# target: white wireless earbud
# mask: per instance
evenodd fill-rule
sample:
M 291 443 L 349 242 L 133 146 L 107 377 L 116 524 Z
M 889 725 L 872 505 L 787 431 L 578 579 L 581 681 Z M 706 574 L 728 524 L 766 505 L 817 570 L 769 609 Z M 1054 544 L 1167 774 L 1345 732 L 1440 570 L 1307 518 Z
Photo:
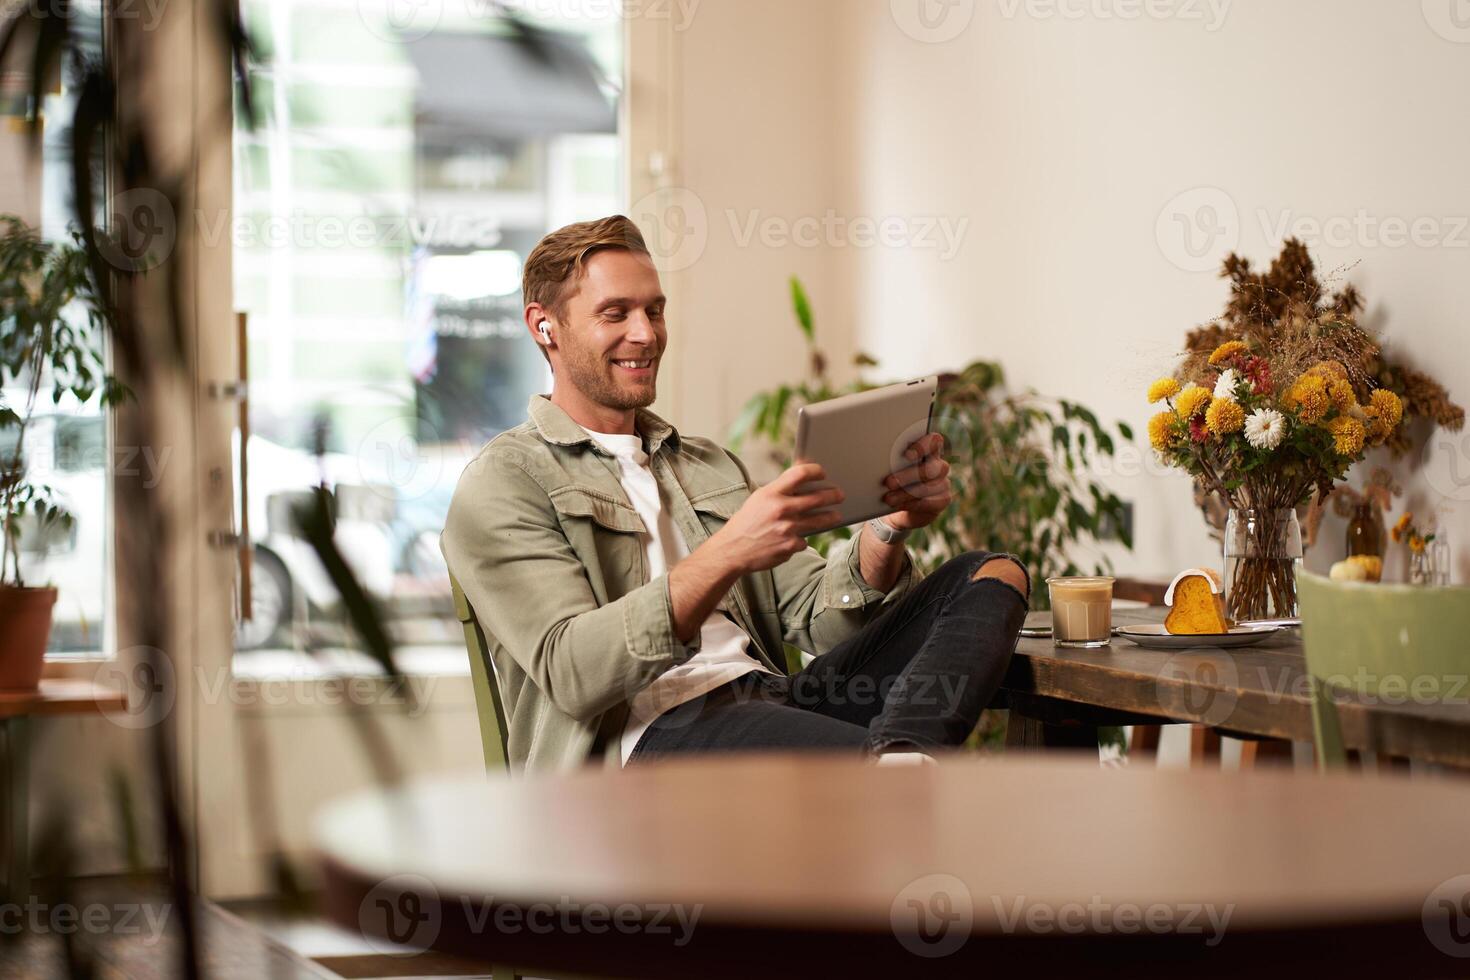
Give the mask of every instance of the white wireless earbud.
M 551 339 L 550 324 L 549 320 L 542 320 L 538 327 L 542 339 L 542 343 L 548 345 L 551 343 Z

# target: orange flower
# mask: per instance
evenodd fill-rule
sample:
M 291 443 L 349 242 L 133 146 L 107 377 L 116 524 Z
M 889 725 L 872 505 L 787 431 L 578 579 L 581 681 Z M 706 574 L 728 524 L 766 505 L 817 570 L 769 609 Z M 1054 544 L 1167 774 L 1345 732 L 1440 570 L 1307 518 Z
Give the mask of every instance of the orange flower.
M 1391 533 L 1392 540 L 1397 544 L 1401 541 L 1406 531 L 1411 527 L 1413 516 L 1412 512 L 1405 512 L 1392 528 Z
M 1306 424 L 1313 425 L 1321 421 L 1331 406 L 1331 402 L 1325 382 L 1320 375 L 1308 374 L 1298 379 L 1287 391 L 1282 400 L 1284 408 L 1298 410 L 1299 417 Z

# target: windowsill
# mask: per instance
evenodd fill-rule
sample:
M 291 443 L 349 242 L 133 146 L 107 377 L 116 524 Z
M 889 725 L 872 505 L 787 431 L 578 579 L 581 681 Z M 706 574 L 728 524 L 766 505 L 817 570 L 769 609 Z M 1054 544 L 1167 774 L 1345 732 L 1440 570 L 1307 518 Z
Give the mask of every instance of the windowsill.
M 376 679 L 385 675 L 380 665 L 363 651 L 340 648 L 326 648 L 313 653 L 287 649 L 264 649 L 235 653 L 232 662 L 232 675 L 235 681 L 288 680 L 306 681 L 363 677 Z M 452 677 L 469 675 L 469 664 L 464 649 L 444 646 L 402 646 L 394 653 L 399 670 L 408 677 Z

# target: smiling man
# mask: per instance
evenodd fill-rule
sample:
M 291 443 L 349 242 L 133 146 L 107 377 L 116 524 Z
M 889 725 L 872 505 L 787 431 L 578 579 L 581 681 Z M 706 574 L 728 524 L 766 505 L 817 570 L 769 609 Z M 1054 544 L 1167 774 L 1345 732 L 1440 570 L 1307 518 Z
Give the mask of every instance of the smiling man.
M 824 559 L 802 536 L 825 526 L 841 491 L 800 492 L 824 473 L 814 464 L 799 464 L 758 488 L 738 458 L 711 440 L 681 434 L 650 410 L 667 341 L 666 299 L 643 238 L 631 221 L 619 216 L 563 228 L 544 239 L 525 261 L 525 325 L 553 368 L 553 392 L 532 398 L 527 422 L 491 441 L 464 471 L 441 538 L 445 556 L 487 635 L 508 719 L 510 757 L 515 768 L 566 768 L 594 759 L 621 766 L 684 752 L 829 750 L 865 753 L 882 761 L 915 761 L 964 741 L 999 684 L 1026 612 L 1029 578 L 1012 557 L 969 551 L 916 583 L 903 538 L 934 520 L 952 501 L 940 436 L 925 436 L 909 448 L 910 466 L 889 478 L 891 516 L 869 523 Z M 785 642 L 816 656 L 809 666 L 788 674 Z

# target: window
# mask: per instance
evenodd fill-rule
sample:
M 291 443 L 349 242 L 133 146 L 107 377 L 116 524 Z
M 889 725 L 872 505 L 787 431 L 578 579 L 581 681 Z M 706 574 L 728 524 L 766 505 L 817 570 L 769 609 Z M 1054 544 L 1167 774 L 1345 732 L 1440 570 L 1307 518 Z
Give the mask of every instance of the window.
M 247 314 L 249 388 L 248 505 L 254 560 L 251 617 L 237 629 L 237 652 L 340 646 L 348 642 L 329 581 L 292 526 L 291 509 L 316 484 L 334 492 L 339 544 L 358 577 L 388 612 L 397 641 L 409 648 L 461 648 L 438 539 L 452 492 L 466 463 L 486 440 L 524 420 L 529 395 L 549 388 L 547 365 L 521 325 L 520 264 L 542 234 L 566 222 L 613 213 L 621 206 L 623 147 L 617 129 L 623 32 L 605 3 L 558 0 L 555 19 L 529 8 L 513 22 L 493 3 L 403 5 L 352 0 L 244 0 L 243 12 L 257 50 L 251 71 L 258 123 L 236 118 L 233 234 L 236 308 Z
M 20 546 L 21 569 L 27 584 L 51 584 L 58 590 L 48 651 L 49 658 L 95 657 L 110 650 L 104 634 L 111 608 L 111 490 L 108 472 L 107 420 L 97 396 L 82 404 L 69 395 L 53 405 L 46 376 L 23 440 L 29 478 L 53 488 L 57 500 L 75 519 L 70 531 L 54 525 L 44 531 L 37 522 L 22 523 Z M 63 71 L 42 102 L 43 134 L 38 186 L 14 187 L 23 200 L 39 201 L 39 231 L 46 241 L 70 243 L 75 220 L 72 204 L 72 167 L 69 122 L 75 103 L 69 73 Z M 83 51 L 101 57 L 103 35 L 100 6 L 80 2 L 73 7 L 74 28 Z M 4 402 L 18 410 L 26 403 L 27 388 L 21 383 L 4 391 Z M 0 456 L 14 450 L 16 431 L 0 432 Z M 70 322 L 79 329 L 87 328 L 84 311 L 69 311 Z M 0 139 L 21 140 L 18 130 L 8 130 Z

